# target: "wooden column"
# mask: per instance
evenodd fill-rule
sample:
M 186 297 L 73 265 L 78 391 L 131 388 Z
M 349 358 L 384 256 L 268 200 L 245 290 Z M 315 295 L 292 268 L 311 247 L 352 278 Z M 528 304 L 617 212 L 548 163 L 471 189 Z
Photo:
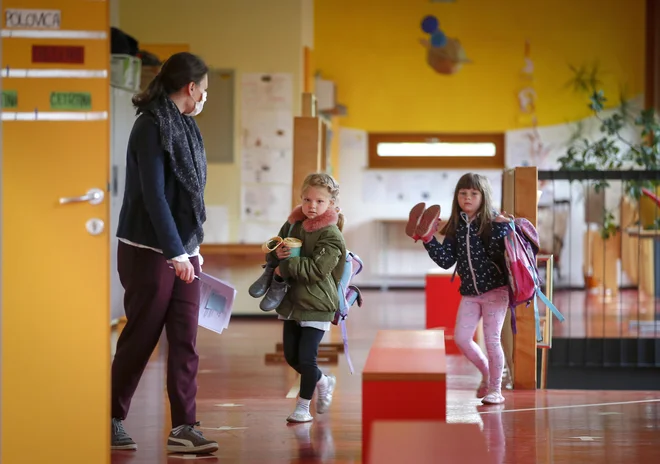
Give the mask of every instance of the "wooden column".
M 537 389 L 537 355 L 535 321 L 533 308 L 522 305 L 516 309 L 516 316 L 517 334 L 515 335 L 514 356 L 515 373 L 514 388 L 519 389 Z M 537 198 L 538 182 L 538 172 L 536 167 L 519 167 L 515 169 L 515 185 L 513 193 L 514 201 L 514 209 L 513 213 L 516 217 L 527 218 L 535 227 L 537 224 L 538 202 Z
M 311 173 L 323 170 L 323 160 L 325 156 L 325 124 L 317 115 L 315 95 L 305 92 L 302 97 L 302 116 L 294 117 L 293 166 L 292 208 L 300 204 L 300 188 L 306 176 Z

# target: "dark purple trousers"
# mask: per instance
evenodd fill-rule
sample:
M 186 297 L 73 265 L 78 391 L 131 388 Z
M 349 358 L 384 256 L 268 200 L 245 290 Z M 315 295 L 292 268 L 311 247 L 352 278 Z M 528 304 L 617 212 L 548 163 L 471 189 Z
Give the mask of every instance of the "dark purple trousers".
M 168 343 L 167 388 L 171 409 L 172 427 L 196 423 L 196 411 L 197 375 L 199 359 L 196 347 L 200 285 L 197 279 L 188 284 L 179 279 L 162 254 L 146 249 L 136 247 L 118 242 L 118 271 L 125 294 L 124 301 L 127 323 L 118 340 L 116 352 L 112 366 L 112 417 L 124 420 L 128 413 L 131 401 L 144 370 L 165 327 Z M 190 258 L 197 276 L 200 271 L 198 258 Z

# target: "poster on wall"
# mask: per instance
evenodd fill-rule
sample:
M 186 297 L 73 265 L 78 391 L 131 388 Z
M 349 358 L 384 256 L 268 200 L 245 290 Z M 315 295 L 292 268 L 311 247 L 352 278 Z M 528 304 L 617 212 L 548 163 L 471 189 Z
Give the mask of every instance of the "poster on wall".
M 291 74 L 283 73 L 264 74 L 260 73 L 248 73 L 241 76 L 241 152 L 242 156 L 241 169 L 241 228 L 239 240 L 244 243 L 261 243 L 278 230 L 290 213 L 293 163 L 293 79 Z
M 362 181 L 363 193 L 363 201 L 368 204 L 387 204 L 393 207 L 397 205 L 408 206 L 421 202 L 429 204 L 440 203 L 444 210 L 449 211 L 453 199 L 455 187 L 461 176 L 466 172 L 457 170 L 427 170 L 423 171 L 409 170 L 392 171 L 388 170 L 369 170 L 364 172 Z M 501 192 L 502 172 L 495 170 L 476 171 L 487 177 L 490 181 L 493 193 L 493 200 L 498 208 L 501 201 Z
M 244 147 L 242 167 L 243 171 L 243 182 L 248 183 L 272 183 L 291 184 L 293 175 L 292 168 L 292 152 L 288 149 L 272 149 L 249 147 Z
M 291 74 L 287 73 L 276 73 L 272 74 L 258 73 L 246 73 L 242 75 L 241 90 L 242 106 L 249 109 L 251 113 L 263 111 L 291 111 L 293 106 L 293 79 Z
M 284 222 L 288 217 L 291 211 L 290 203 L 291 199 L 291 184 L 246 184 L 242 186 L 242 214 L 241 219 L 244 221 L 261 221 Z

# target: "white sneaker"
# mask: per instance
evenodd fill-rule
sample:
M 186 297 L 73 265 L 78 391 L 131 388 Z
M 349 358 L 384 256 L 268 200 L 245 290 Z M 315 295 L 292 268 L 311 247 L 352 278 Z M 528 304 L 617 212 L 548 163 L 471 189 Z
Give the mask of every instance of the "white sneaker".
M 489 393 L 482 399 L 482 404 L 492 404 L 490 405 L 502 404 L 505 402 L 505 398 L 502 396 L 500 392 L 493 391 Z
M 313 416 L 307 411 L 296 408 L 296 410 L 287 418 L 287 422 L 294 423 L 304 423 L 313 421 Z
M 336 386 L 336 377 L 332 375 L 327 375 L 327 392 L 323 395 L 319 392 L 317 396 L 317 402 L 316 409 L 317 413 L 322 414 L 326 413 L 330 406 L 332 402 L 333 398 L 333 393 Z

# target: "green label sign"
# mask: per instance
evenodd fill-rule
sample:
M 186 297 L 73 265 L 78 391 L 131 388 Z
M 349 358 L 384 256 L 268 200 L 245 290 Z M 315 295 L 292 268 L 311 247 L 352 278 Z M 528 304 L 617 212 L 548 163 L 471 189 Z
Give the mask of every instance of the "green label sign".
M 91 93 L 83 92 L 52 92 L 50 98 L 50 105 L 52 110 L 91 110 L 92 104 L 92 100 Z
M 2 90 L 2 100 L 1 107 L 4 109 L 12 109 L 17 108 L 18 104 L 18 98 L 17 91 L 13 90 Z

